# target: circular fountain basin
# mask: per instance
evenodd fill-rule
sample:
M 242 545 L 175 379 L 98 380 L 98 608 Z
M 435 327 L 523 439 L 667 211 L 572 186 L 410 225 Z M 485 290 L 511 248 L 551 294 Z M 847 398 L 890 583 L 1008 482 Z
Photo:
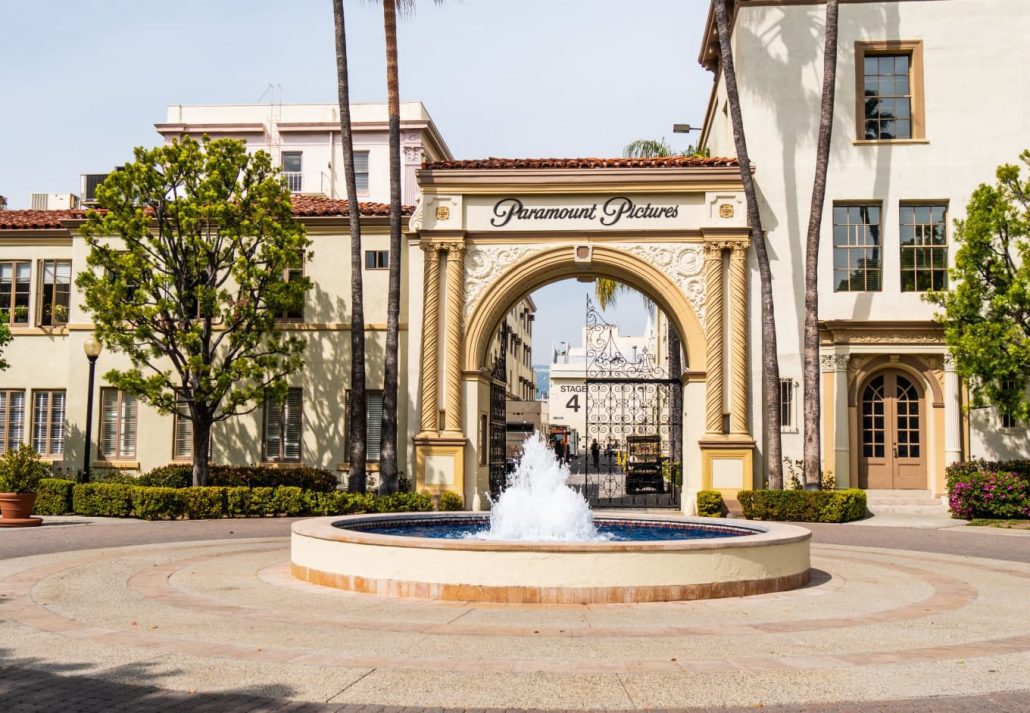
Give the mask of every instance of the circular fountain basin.
M 688 600 L 751 595 L 793 589 L 808 583 L 810 530 L 792 525 L 709 518 L 594 517 L 600 531 L 629 532 L 629 538 L 587 542 L 487 540 L 468 538 L 464 534 L 488 527 L 487 514 L 444 512 L 325 517 L 300 521 L 292 525 L 291 564 L 294 576 L 314 583 L 351 591 L 390 596 L 459 601 L 536 604 L 593 604 Z M 631 531 L 653 529 L 660 539 L 646 539 Z M 415 532 L 440 536 L 411 536 Z

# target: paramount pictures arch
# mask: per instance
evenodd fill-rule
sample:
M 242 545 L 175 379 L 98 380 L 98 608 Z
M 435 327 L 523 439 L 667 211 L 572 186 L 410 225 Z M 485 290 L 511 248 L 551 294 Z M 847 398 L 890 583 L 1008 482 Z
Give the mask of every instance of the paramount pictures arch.
M 705 166 L 668 168 L 495 169 L 431 168 L 418 172 L 422 198 L 410 222 L 409 247 L 413 315 L 422 314 L 412 322 L 409 374 L 416 396 L 414 458 L 417 490 L 457 492 L 473 510 L 488 508 L 492 364 L 488 358 L 492 342 L 504 316 L 517 300 L 546 284 L 567 278 L 609 277 L 630 286 L 649 296 L 677 327 L 683 348 L 682 401 L 683 510 L 692 511 L 698 489 L 717 489 L 731 495 L 754 484 L 754 440 L 751 432 L 746 260 L 749 240 L 738 168 Z

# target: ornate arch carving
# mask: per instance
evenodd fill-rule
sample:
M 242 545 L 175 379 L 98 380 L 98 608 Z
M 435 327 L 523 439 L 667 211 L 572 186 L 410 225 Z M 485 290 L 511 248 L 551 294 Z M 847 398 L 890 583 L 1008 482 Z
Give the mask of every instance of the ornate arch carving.
M 848 391 L 848 405 L 853 407 L 858 404 L 860 389 L 876 372 L 891 368 L 896 368 L 916 378 L 917 384 L 924 396 L 929 393 L 932 397 L 932 401 L 929 405 L 935 408 L 940 408 L 944 406 L 943 390 L 939 381 L 933 373 L 933 366 L 913 356 L 879 355 L 860 363 L 850 376 Z M 856 361 L 853 355 L 852 362 Z
M 475 288 L 475 302 L 469 307 L 465 339 L 464 362 L 465 370 L 478 370 L 484 367 L 493 332 L 512 303 L 541 286 L 564 278 L 581 276 L 585 273 L 618 280 L 646 294 L 675 324 L 680 334 L 690 370 L 704 371 L 705 355 L 705 341 L 700 318 L 688 285 L 675 279 L 651 261 L 618 247 L 599 244 L 593 244 L 590 263 L 576 261 L 573 243 L 556 247 L 542 247 L 519 251 L 514 263 L 494 278 L 485 280 Z M 695 263 L 684 254 L 675 264 L 684 266 L 683 271 L 693 270 Z M 673 246 L 674 252 L 685 246 Z M 481 265 L 476 268 L 481 272 L 485 269 Z

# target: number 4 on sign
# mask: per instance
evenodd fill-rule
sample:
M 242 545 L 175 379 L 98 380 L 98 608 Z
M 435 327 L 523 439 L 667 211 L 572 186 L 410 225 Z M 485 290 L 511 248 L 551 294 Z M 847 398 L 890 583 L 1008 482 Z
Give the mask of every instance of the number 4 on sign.
M 574 394 L 569 400 L 566 404 L 566 408 L 572 409 L 577 414 L 580 408 L 578 394 Z

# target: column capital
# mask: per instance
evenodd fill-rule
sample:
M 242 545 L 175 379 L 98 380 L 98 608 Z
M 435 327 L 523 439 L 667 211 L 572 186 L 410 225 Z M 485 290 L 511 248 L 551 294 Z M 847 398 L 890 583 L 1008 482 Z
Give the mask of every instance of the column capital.
M 942 361 L 944 370 L 949 372 L 957 370 L 957 364 L 955 359 L 953 355 L 952 355 L 950 351 L 944 353 Z
M 721 257 L 725 244 L 721 241 L 705 241 L 703 244 L 704 254 L 706 259 L 716 259 Z
M 441 246 L 439 242 L 426 239 L 419 239 L 419 246 L 425 253 L 435 253 L 441 250 Z
M 439 249 L 447 253 L 447 259 L 457 259 L 461 257 L 466 247 L 464 242 L 456 241 L 438 242 Z
M 850 355 L 844 354 L 822 354 L 820 358 L 821 371 L 825 373 L 842 372 L 846 372 L 849 365 Z

